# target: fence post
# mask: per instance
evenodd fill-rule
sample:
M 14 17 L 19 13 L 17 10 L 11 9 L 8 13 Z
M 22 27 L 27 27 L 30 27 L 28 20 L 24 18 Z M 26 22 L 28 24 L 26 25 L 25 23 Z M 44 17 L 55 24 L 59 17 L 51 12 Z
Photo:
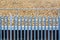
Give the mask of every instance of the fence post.
M 42 31 L 41 33 L 42 29 L 42 18 L 43 17 L 39 16 L 38 21 L 39 24 L 38 29 L 39 33 L 38 31 L 38 38 L 39 36 L 38 40 L 42 40 L 42 33 L 41 35 Z M 41 30 L 41 31 L 40 32 L 40 30 Z
M 2 19 L 0 15 L 0 40 L 2 40 Z
M 41 40 L 41 30 L 40 32 L 41 28 L 41 20 L 42 22 L 41 16 L 39 16 L 37 22 L 38 20 L 38 40 Z
M 14 37 L 14 40 L 18 40 L 18 16 L 16 16 L 14 17 L 14 33 L 15 35 L 14 35 L 15 37 Z M 17 28 L 17 33 L 15 32 L 15 30 Z M 16 35 L 17 34 L 17 35 Z
M 46 17 L 44 17 L 44 29 L 45 27 L 44 34 L 44 40 L 46 40 Z
M 5 38 L 6 39 L 7 37 L 7 40 L 8 40 L 8 22 L 8 18 L 9 17 L 5 16 L 5 24 L 7 31 L 5 32 L 6 34 L 4 35 L 7 35 Z
M 43 28 L 42 24 L 43 20 L 43 17 L 41 17 L 40 21 L 41 19 L 41 40 L 43 40 Z
M 12 40 L 12 16 L 10 16 L 10 40 Z
M 31 31 L 30 35 L 31 33 L 30 37 L 30 40 L 32 40 L 32 17 L 30 17 L 30 21 Z
M 19 30 L 18 22 L 19 18 L 18 20 L 18 16 L 16 16 L 16 20 L 17 32 L 17 40 L 19 40 L 19 35 L 18 28 Z
M 50 40 L 50 15 L 48 18 L 48 40 Z
M 27 17 L 27 40 L 29 40 L 29 36 L 30 38 L 29 33 L 29 17 Z
M 55 40 L 57 40 L 57 34 L 56 36 L 57 32 L 56 27 L 57 29 L 56 23 L 57 21 L 55 16 Z
M 39 26 L 40 22 L 39 21 L 39 16 L 37 21 L 38 23 L 38 29 L 37 27 L 38 32 L 37 36 L 37 40 L 39 40 Z
M 15 40 L 15 16 L 14 18 L 14 40 Z
M 5 24 L 4 25 L 3 29 L 4 27 L 3 31 L 4 29 L 4 33 L 2 34 L 4 34 L 4 38 L 3 39 L 5 40 Z M 5 22 L 5 17 L 4 15 L 3 20 Z
M 21 39 L 19 40 L 22 40 L 22 17 L 20 15 L 20 25 L 21 31 L 20 35 Z
M 34 40 L 36 40 L 36 17 L 34 17 Z
M 53 16 L 52 19 L 52 34 L 51 39 L 53 40 L 53 23 L 54 25 Z
M 27 19 L 25 15 L 24 20 L 24 40 L 26 40 L 26 33 L 25 29 L 26 27 L 26 23 Z M 28 37 L 28 36 L 27 35 L 27 37 Z

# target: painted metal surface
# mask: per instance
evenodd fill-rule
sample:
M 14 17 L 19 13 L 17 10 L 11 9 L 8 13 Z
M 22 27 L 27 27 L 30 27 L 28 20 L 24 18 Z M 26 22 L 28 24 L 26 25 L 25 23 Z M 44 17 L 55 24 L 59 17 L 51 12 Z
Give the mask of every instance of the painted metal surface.
M 35 17 L 33 18 L 31 17 L 23 17 L 19 16 L 21 17 L 16 16 L 13 18 L 11 15 L 10 17 L 9 21 L 10 19 L 10 25 L 8 27 L 8 16 L 6 16 L 2 18 L 2 16 L 0 16 L 0 40 L 10 40 L 8 39 L 13 40 L 60 40 L 60 17 L 56 18 L 56 17 L 48 17 L 48 19 L 45 17 L 37 17 L 39 18 Z M 14 19 L 14 26 L 12 26 L 12 20 Z M 48 26 L 46 25 L 47 21 L 45 20 L 48 20 Z M 32 22 L 34 22 L 34 26 L 32 26 Z M 4 20 L 4 26 L 2 23 Z M 22 20 L 22 19 L 24 19 L 23 23 Z M 58 22 L 58 24 L 58 25 L 55 24 Z M 18 25 L 20 22 L 20 26 Z M 52 26 L 50 25 L 52 22 Z M 31 20 L 34 19 L 34 21 Z M 24 21 L 24 26 L 23 24 Z M 52 18 L 52 20 L 50 19 Z M 44 22 L 43 20 L 44 18 Z M 57 18 L 58 20 L 57 22 Z M 44 23 L 44 27 L 43 25 Z M 10 33 L 9 31 L 10 29 Z M 10 34 L 10 38 L 9 36 Z M 2 21 L 2 19 L 3 19 L 3 20 Z M 36 19 L 37 19 L 37 20 L 36 21 Z M 38 24 L 37 25 L 37 23 L 38 23 Z M 58 32 L 57 33 L 57 31 L 58 31 Z M 58 38 L 57 39 L 57 37 L 58 37 Z

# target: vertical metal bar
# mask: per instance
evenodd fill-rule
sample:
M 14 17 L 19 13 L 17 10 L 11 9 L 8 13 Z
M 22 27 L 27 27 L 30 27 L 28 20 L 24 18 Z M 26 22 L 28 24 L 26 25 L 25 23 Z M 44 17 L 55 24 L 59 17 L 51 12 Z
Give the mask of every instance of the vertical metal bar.
M 20 36 L 21 38 L 20 40 L 22 40 L 22 21 L 22 17 L 20 15 L 20 22 L 21 32 Z
M 17 28 L 17 40 L 18 40 L 18 18 L 19 17 L 15 16 L 15 28 Z
M 38 40 L 39 40 L 39 29 L 40 19 L 39 21 L 40 17 L 38 17 Z
M 15 16 L 14 18 L 14 40 L 15 40 Z
M 12 16 L 10 16 L 10 40 L 12 40 Z
M 5 40 L 5 23 L 4 25 L 4 40 Z M 5 17 L 4 15 L 3 21 L 5 22 Z
M 39 30 L 40 27 L 43 27 L 41 26 L 42 25 L 42 19 L 41 19 L 41 16 L 39 17 L 39 19 L 38 19 L 39 22 L 38 23 L 39 23 L 38 30 Z M 39 37 L 38 40 L 42 40 L 42 35 L 40 36 L 41 32 L 38 31 L 38 36 Z M 41 31 L 42 31 L 42 30 Z M 41 38 L 40 38 L 41 37 Z
M 18 38 L 19 35 L 18 30 L 18 9 L 16 9 L 16 20 L 17 32 L 17 40 L 19 40 L 19 36 Z
M 36 40 L 36 17 L 34 17 L 34 40 Z
M 59 15 L 58 20 L 59 26 L 58 24 L 59 28 L 59 40 L 60 40 L 60 17 Z
M 55 40 L 57 39 L 56 34 L 57 34 L 56 30 L 57 26 L 56 28 L 56 23 L 57 21 L 55 16 Z
M 5 19 L 6 15 L 4 18 L 4 25 L 6 29 L 6 20 L 5 22 L 6 17 Z M 6 40 L 6 30 L 5 32 L 5 40 Z
M 28 20 L 29 20 L 27 16 L 27 39 L 28 40 L 29 40 L 29 27 L 28 24 L 29 26 L 29 21 Z
M 26 36 L 25 32 L 27 31 L 25 31 L 26 23 L 26 17 L 24 17 L 24 40 L 25 40 Z
M 52 16 L 52 40 L 53 40 L 53 22 L 54 24 L 53 20 L 54 20 Z
M 42 24 L 42 16 L 41 18 L 41 40 L 43 40 L 43 32 L 42 27 L 43 29 Z
M 57 26 L 54 24 L 56 24 L 55 21 L 55 17 L 53 17 L 52 21 L 53 19 L 53 26 L 52 31 L 53 29 L 55 27 Z M 53 35 L 54 38 L 52 39 L 54 40 L 55 36 Z M 56 28 L 55 28 L 55 32 L 56 30 Z
M 18 31 L 18 17 L 16 15 L 15 24 L 16 22 L 17 32 L 17 40 L 19 39 L 18 34 L 19 36 Z
M 8 17 L 6 15 L 5 20 L 5 25 L 7 28 L 7 40 L 8 40 Z
M 8 40 L 8 16 L 7 18 L 7 40 Z
M 32 40 L 32 17 L 30 17 L 30 22 L 31 26 L 30 24 L 31 28 L 31 32 L 30 39 Z
M 48 17 L 48 40 L 50 40 L 50 17 Z
M 44 17 L 44 29 L 45 27 L 44 34 L 44 40 L 46 40 L 46 17 Z
M 17 40 L 19 40 L 19 36 L 18 29 L 18 16 L 16 16 L 16 20 L 17 32 Z
M 27 17 L 27 40 L 29 40 L 29 17 Z
M 2 40 L 2 19 L 0 15 L 0 40 Z

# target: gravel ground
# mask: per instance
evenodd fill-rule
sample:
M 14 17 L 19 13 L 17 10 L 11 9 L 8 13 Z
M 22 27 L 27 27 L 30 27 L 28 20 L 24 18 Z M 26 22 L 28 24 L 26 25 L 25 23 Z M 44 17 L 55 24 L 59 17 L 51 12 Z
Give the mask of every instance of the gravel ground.
M 60 0 L 8 0 L 10 1 L 6 0 L 0 0 L 0 8 L 59 8 L 60 6 Z M 33 10 L 19 10 L 18 13 L 19 16 L 58 16 L 58 14 L 57 10 L 37 10 L 39 11 Z M 6 15 L 10 16 L 11 15 L 15 16 L 16 15 L 16 11 L 14 10 L 0 10 L 0 15 L 6 16 Z

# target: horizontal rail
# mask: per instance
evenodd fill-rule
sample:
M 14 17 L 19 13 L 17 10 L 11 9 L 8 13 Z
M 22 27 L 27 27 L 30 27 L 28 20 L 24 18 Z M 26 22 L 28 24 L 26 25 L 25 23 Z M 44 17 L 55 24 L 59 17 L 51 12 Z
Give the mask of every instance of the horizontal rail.
M 55 26 L 53 26 L 53 30 L 57 30 L 59 30 L 58 26 L 56 26 L 56 29 L 55 28 Z M 17 30 L 17 26 L 13 27 L 15 26 L 12 26 L 12 30 L 15 30 L 13 29 Z M 1 30 L 5 30 L 7 30 L 7 26 L 5 26 L 5 29 L 4 29 L 3 25 Z M 45 30 L 45 26 L 42 26 L 42 30 Z M 21 30 L 21 27 L 19 26 L 18 25 L 18 30 Z M 8 30 L 11 30 L 10 27 L 11 26 L 8 26 Z M 26 31 L 28 26 L 25 26 L 25 29 Z M 22 31 L 23 29 L 24 31 L 24 26 L 22 26 Z M 31 26 L 29 26 L 29 31 L 30 29 L 31 31 Z M 32 30 L 34 30 L 34 26 L 32 26 Z M 38 26 L 36 26 L 36 30 L 38 30 Z M 39 26 L 39 30 L 41 30 L 41 26 Z M 46 30 L 48 30 L 48 26 L 46 26 Z M 50 30 L 52 30 L 52 26 L 50 26 Z
M 18 21 L 20 21 L 20 19 L 19 18 L 22 17 L 22 22 L 24 22 L 24 17 L 21 16 L 18 16 Z M 54 17 L 47 16 L 50 17 L 50 23 L 52 21 L 52 18 L 54 18 Z M 2 20 L 4 19 L 4 16 L 0 16 Z M 32 17 L 32 22 L 34 22 L 34 17 L 31 16 Z M 10 18 L 11 16 L 9 17 L 8 16 L 5 16 L 5 17 L 8 17 L 8 20 L 10 20 Z M 15 16 L 12 16 L 12 20 L 14 20 L 14 18 Z M 44 22 L 45 19 L 44 19 L 44 17 L 42 17 L 43 19 L 42 21 Z M 55 17 L 56 18 L 56 20 L 58 22 L 58 17 Z M 36 18 L 36 21 L 38 21 L 38 17 Z M 30 20 L 29 17 L 26 16 L 25 17 L 27 17 Z M 47 19 L 46 21 L 48 21 Z M 55 20 L 53 20 L 54 22 Z M 41 16 L 40 17 L 41 17 Z M 47 18 L 48 19 L 48 18 Z
M 0 8 L 0 10 L 56 10 L 60 9 L 60 8 Z

